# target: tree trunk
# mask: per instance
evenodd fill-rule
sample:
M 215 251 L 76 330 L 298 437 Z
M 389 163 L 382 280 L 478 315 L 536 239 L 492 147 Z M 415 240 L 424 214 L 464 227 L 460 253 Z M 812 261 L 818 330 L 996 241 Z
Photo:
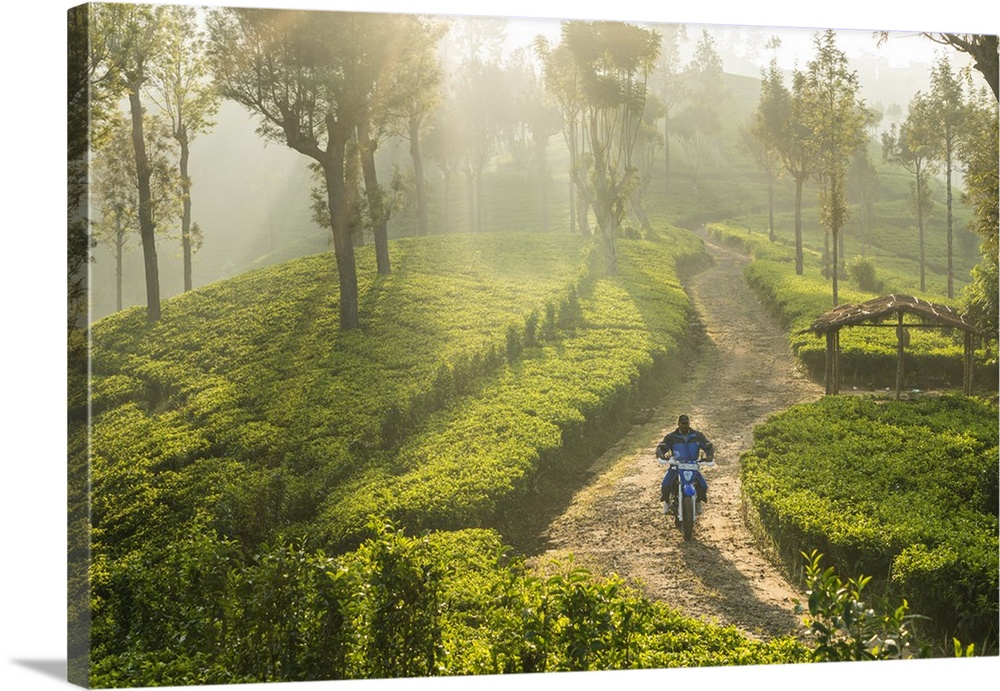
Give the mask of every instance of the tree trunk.
M 822 262 L 823 264 L 823 270 L 825 275 L 829 275 L 831 262 L 830 255 L 830 233 L 829 229 L 824 229 L 824 242 Z
M 122 224 L 120 214 L 116 214 L 116 244 L 115 249 L 116 271 L 116 305 L 117 311 L 121 311 L 123 308 L 122 287 L 123 279 L 123 257 L 125 230 Z
M 418 116 L 411 116 L 409 120 L 410 154 L 413 162 L 415 191 L 417 211 L 417 234 L 421 236 L 429 234 L 428 206 L 421 148 L 420 147 L 419 120 Z
M 802 222 L 802 190 L 804 182 L 804 178 L 800 177 L 796 177 L 795 206 L 795 263 L 796 275 L 803 275 L 803 270 Z
M 357 131 L 365 189 L 368 200 L 375 246 L 377 273 L 381 275 L 389 275 L 391 270 L 388 243 L 386 212 L 382 192 L 378 183 L 375 162 L 375 151 L 377 147 L 377 141 L 370 138 L 368 118 L 364 117 L 358 122 Z
M 161 315 L 158 264 L 155 243 L 155 228 L 152 216 L 151 183 L 151 173 L 145 149 L 143 128 L 142 109 L 138 85 L 130 88 L 129 95 L 130 112 L 132 125 L 132 140 L 135 154 L 139 205 L 138 210 L 140 233 L 144 262 L 147 303 L 147 322 L 153 323 L 159 320 Z
M 469 232 L 476 232 L 476 214 L 474 189 L 475 189 L 473 174 L 471 169 L 466 169 L 466 187 L 468 224 Z
M 918 162 L 917 169 L 917 177 L 916 181 L 917 199 L 918 233 L 919 255 L 920 289 L 922 292 L 926 290 L 925 275 L 924 225 L 923 212 L 924 212 L 923 201 L 922 179 L 921 170 Z
M 604 250 L 605 267 L 605 271 L 607 275 L 612 277 L 617 275 L 616 237 L 617 233 L 617 228 L 615 224 L 611 222 L 610 227 L 606 228 L 602 227 L 601 231 Z
M 182 203 L 181 234 L 182 243 L 184 292 L 190 291 L 193 286 L 191 227 L 191 182 L 189 174 L 189 141 L 184 126 L 181 126 L 175 136 L 180 146 L 180 156 L 179 169 L 181 181 Z
M 344 171 L 345 150 L 349 132 L 347 127 L 337 124 L 329 127 L 330 139 L 328 156 L 323 162 L 334 245 L 339 281 L 340 295 L 339 299 L 340 327 L 345 330 L 356 328 L 358 324 L 358 294 L 356 268 L 353 244 L 351 238 Z
M 584 237 L 591 237 L 593 234 L 589 221 L 589 216 L 590 204 L 584 195 L 580 195 L 578 203 L 577 216 L 578 232 Z
M 774 179 L 772 174 L 768 172 L 768 199 L 769 221 L 769 242 L 775 242 L 774 207 Z
M 952 179 L 952 161 L 951 142 L 949 141 L 946 153 L 946 189 L 947 211 L 947 294 L 948 298 L 954 298 L 953 243 L 953 202 Z
M 649 218 L 642 205 L 642 195 L 637 191 L 632 197 L 631 203 L 633 212 L 639 222 L 641 227 L 645 233 L 651 232 L 652 228 Z
M 536 142 L 536 157 L 538 164 L 541 223 L 542 232 L 549 232 L 549 208 L 550 204 L 549 199 L 549 174 L 547 162 L 547 139 L 540 137 Z

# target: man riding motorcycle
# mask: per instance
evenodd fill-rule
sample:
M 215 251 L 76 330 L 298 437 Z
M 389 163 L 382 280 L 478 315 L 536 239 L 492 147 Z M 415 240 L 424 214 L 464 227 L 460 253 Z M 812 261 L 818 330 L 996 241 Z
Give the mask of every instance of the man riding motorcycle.
M 655 451 L 657 459 L 665 459 L 671 456 L 679 462 L 693 462 L 698 460 L 700 450 L 704 452 L 707 460 L 712 461 L 714 456 L 714 446 L 701 432 L 690 427 L 689 415 L 681 414 L 678 419 L 678 427 L 673 431 L 668 433 L 657 446 Z M 678 486 L 678 473 L 676 468 L 670 466 L 661 483 L 660 500 L 663 504 L 663 514 L 676 513 L 676 506 Z M 707 484 L 700 472 L 695 472 L 695 482 L 698 500 L 701 504 L 707 502 Z

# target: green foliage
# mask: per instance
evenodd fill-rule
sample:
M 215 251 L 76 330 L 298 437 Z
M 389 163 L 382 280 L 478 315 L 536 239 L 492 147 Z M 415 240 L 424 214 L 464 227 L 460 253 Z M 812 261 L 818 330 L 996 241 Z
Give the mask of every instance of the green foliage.
M 791 562 L 804 549 L 818 549 L 850 574 L 876 574 L 878 586 L 907 600 L 914 611 L 930 618 L 932 630 L 959 633 L 962 640 L 996 640 L 997 590 L 997 405 L 961 396 L 940 396 L 906 402 L 856 397 L 828 397 L 778 413 L 754 430 L 754 446 L 742 458 L 741 476 L 745 497 L 759 517 L 762 526 Z
M 886 292 L 884 282 L 878 278 L 875 264 L 870 258 L 858 256 L 848 262 L 846 267 L 854 285 L 859 291 L 876 294 L 882 294 Z
M 325 543 L 353 544 L 367 514 L 380 512 L 402 522 L 408 529 L 450 529 L 484 525 L 510 527 L 504 516 L 515 515 L 541 472 L 560 469 L 594 450 L 594 445 L 628 420 L 647 381 L 676 357 L 688 323 L 689 305 L 672 268 L 675 262 L 698 256 L 700 245 L 673 231 L 670 245 L 661 240 L 622 241 L 619 250 L 620 278 L 587 283 L 584 294 L 570 290 L 551 326 L 543 329 L 547 338 L 528 348 L 508 331 L 506 351 L 520 353 L 520 360 L 508 360 L 480 388 L 429 416 L 426 424 L 407 438 L 405 453 L 393 459 L 392 471 L 375 467 L 350 482 L 331 489 L 317 524 Z
M 894 609 L 879 612 L 862 601 L 864 587 L 872 580 L 868 575 L 842 581 L 833 568 L 821 569 L 822 555 L 814 551 L 810 554 L 802 554 L 806 561 L 805 576 L 808 611 L 807 624 L 816 641 L 812 656 L 815 661 L 850 661 L 896 659 L 911 657 L 912 634 L 906 601 Z M 927 657 L 928 649 L 924 648 L 918 653 L 918 657 Z
M 113 654 L 99 658 L 90 682 L 107 687 L 505 673 L 802 662 L 809 652 L 790 638 L 761 643 L 735 631 L 683 618 L 665 605 L 647 600 L 617 575 L 601 579 L 571 563 L 553 563 L 539 576 L 520 558 L 512 557 L 497 533 L 485 529 L 406 536 L 397 525 L 373 520 L 367 525 L 372 534 L 355 550 L 333 558 L 293 541 L 264 546 L 250 564 L 224 549 L 211 556 L 199 550 L 177 563 L 188 576 L 196 572 L 212 576 L 199 583 L 182 576 L 163 599 L 182 594 L 179 588 L 196 588 L 188 597 L 211 605 L 189 609 L 182 603 L 168 615 L 188 628 L 153 648 L 131 637 Z M 172 587 L 167 569 L 157 573 L 158 585 Z M 212 631 L 212 637 L 200 636 L 199 629 Z
M 592 252 L 583 240 L 569 236 L 449 236 L 397 242 L 394 275 L 372 278 L 362 293 L 367 321 L 349 334 L 337 329 L 331 258 L 325 254 L 258 271 L 165 302 L 164 318 L 150 327 L 137 309 L 103 320 L 94 327 L 93 425 L 90 445 L 76 444 L 77 454 L 90 452 L 93 483 L 91 603 L 94 678 L 107 685 L 294 680 L 639 666 L 660 657 L 636 643 L 649 630 L 648 603 L 624 591 L 621 581 L 597 582 L 580 570 L 535 583 L 524 569 L 496 580 L 496 564 L 479 564 L 459 595 L 449 595 L 455 560 L 428 546 L 450 533 L 413 543 L 398 531 L 507 525 L 527 505 L 539 472 L 559 471 L 593 454 L 631 415 L 645 388 L 675 364 L 690 321 L 690 305 L 677 278 L 677 264 L 701 261 L 702 244 L 685 232 L 671 229 L 620 243 L 620 274 L 615 280 L 591 276 Z M 489 613 L 488 635 L 480 633 L 485 592 L 523 598 L 515 610 Z

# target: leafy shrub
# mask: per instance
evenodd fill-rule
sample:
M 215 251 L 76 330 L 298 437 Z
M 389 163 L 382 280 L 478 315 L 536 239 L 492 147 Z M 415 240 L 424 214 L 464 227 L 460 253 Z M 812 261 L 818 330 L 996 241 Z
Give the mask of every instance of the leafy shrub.
M 661 603 L 649 601 L 618 576 L 599 578 L 569 562 L 548 564 L 545 575 L 535 575 L 522 558 L 512 556 L 494 530 L 468 530 L 407 536 L 395 525 L 374 520 L 368 524 L 370 535 L 356 550 L 333 558 L 293 541 L 266 545 L 249 564 L 225 549 L 211 556 L 198 551 L 186 558 L 212 576 L 203 585 L 172 577 L 166 569 L 154 572 L 164 600 L 196 585 L 191 602 L 211 603 L 177 613 L 189 634 L 206 628 L 215 633 L 210 637 L 177 635 L 154 649 L 131 636 L 112 654 L 99 656 L 92 670 L 91 684 L 108 687 L 443 675 L 458 675 L 730 664 L 792 663 L 807 660 L 808 650 L 790 638 L 758 642 L 734 630 L 684 618 Z
M 702 255 L 701 243 L 682 231 L 669 230 L 642 241 L 622 241 L 619 278 L 592 278 L 593 255 L 588 243 L 572 236 L 454 236 L 399 243 L 395 274 L 361 282 L 366 319 L 357 331 L 339 331 L 330 255 L 306 258 L 237 277 L 165 302 L 163 320 L 150 327 L 139 310 L 125 311 L 93 326 L 95 414 L 90 444 L 76 443 L 77 454 L 93 453 L 92 608 L 96 677 L 112 685 L 191 680 L 227 682 L 436 673 L 445 636 L 434 617 L 403 621 L 391 600 L 368 599 L 365 613 L 344 602 L 343 593 L 392 574 L 434 611 L 440 564 L 406 548 L 406 558 L 387 548 L 374 557 L 378 571 L 335 570 L 319 550 L 348 550 L 369 536 L 368 515 L 391 516 L 411 530 L 498 524 L 527 500 L 538 472 L 573 462 L 628 420 L 642 393 L 674 362 L 690 320 L 690 305 L 676 277 L 676 262 Z M 519 669 L 592 666 L 597 652 L 566 643 L 555 662 L 540 650 L 517 653 Z M 190 619 L 180 630 L 159 615 L 190 588 L 205 586 L 182 612 Z M 367 649 L 343 626 L 379 619 L 382 641 Z M 197 546 L 214 542 L 225 546 L 214 562 Z M 399 657 L 420 638 L 421 660 Z M 207 653 L 194 641 L 207 639 L 223 650 Z M 462 670 L 496 669 L 479 660 Z M 578 592 L 565 606 L 585 606 Z
M 861 576 L 842 581 L 833 568 L 822 569 L 820 565 L 823 556 L 814 551 L 810 555 L 802 554 L 806 561 L 805 577 L 808 611 L 806 622 L 817 643 L 811 655 L 815 661 L 854 661 L 888 659 L 900 659 L 914 656 L 911 646 L 912 634 L 906 601 L 894 609 L 890 608 L 886 611 L 877 611 L 862 599 L 865 587 L 871 580 L 871 576 Z M 930 650 L 925 647 L 915 653 L 921 657 L 926 657 Z
M 874 263 L 870 258 L 861 256 L 856 256 L 847 263 L 847 270 L 852 282 L 860 291 L 870 293 L 879 294 L 883 294 L 886 290 L 884 282 L 878 278 L 876 268 Z
M 861 397 L 828 397 L 778 413 L 754 430 L 754 444 L 742 458 L 741 475 L 746 500 L 791 564 L 799 553 L 811 548 L 825 553 L 847 574 L 874 574 L 878 587 L 908 600 L 914 612 L 933 618 L 933 629 L 967 640 L 996 640 L 997 588 L 997 519 L 995 502 L 997 441 L 997 405 L 962 396 L 941 396 L 908 401 L 892 401 Z

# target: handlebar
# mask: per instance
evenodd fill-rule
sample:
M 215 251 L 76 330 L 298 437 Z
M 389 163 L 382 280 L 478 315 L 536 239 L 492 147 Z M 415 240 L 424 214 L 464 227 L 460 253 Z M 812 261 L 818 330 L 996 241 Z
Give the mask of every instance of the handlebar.
M 656 458 L 659 465 L 674 465 L 680 469 L 691 470 L 697 470 L 703 467 L 713 467 L 715 464 L 715 459 L 707 460 L 703 457 L 696 460 L 688 461 L 682 461 L 672 457 L 668 458 Z

